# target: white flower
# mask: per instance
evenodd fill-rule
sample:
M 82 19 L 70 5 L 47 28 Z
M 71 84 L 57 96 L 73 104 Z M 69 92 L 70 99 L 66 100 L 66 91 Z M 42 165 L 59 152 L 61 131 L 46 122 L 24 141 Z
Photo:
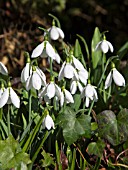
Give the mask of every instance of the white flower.
M 75 75 L 76 73 L 77 75 L 75 68 L 71 65 L 72 64 L 65 61 L 62 65 L 62 66 L 59 73 L 58 78 L 59 81 L 63 79 L 65 77 L 69 79 L 73 78 Z
M 57 85 L 52 81 L 48 84 L 47 85 L 47 86 L 42 89 L 39 93 L 38 96 L 40 100 L 41 101 L 44 97 L 45 102 L 50 103 L 51 103 L 51 99 L 55 97 L 57 97 L 57 100 L 60 99 L 61 91 L 60 87 Z
M 32 88 L 36 89 L 37 90 L 41 89 L 42 84 L 44 86 L 46 86 L 46 76 L 45 75 L 39 67 L 35 66 L 34 65 L 34 69 L 31 73 L 26 82 L 26 89 L 29 90 Z
M 105 89 L 106 89 L 110 86 L 112 82 L 112 77 L 114 81 L 117 86 L 125 86 L 125 80 L 123 76 L 118 72 L 116 68 L 113 68 L 108 75 L 105 82 Z
M 99 42 L 96 46 L 95 50 L 101 50 L 103 53 L 107 53 L 110 48 L 111 53 L 112 51 L 113 53 L 114 49 L 112 45 L 109 41 L 105 40 L 103 40 Z
M 21 82 L 24 83 L 25 83 L 30 75 L 31 71 L 32 72 L 31 68 L 30 63 L 26 63 L 26 65 L 23 69 L 21 73 Z
M 4 75 L 8 75 L 8 71 L 5 65 L 1 62 L 0 63 L 0 73 Z
M 77 59 L 73 56 L 72 55 L 73 61 L 73 63 L 76 69 L 79 70 L 85 70 L 85 69 L 82 63 Z
M 50 114 L 48 114 L 43 121 L 43 127 L 46 127 L 49 131 L 51 128 L 55 129 L 54 123 L 52 117 L 48 115 Z
M 77 86 L 79 90 L 81 93 L 83 90 L 83 88 L 79 81 L 75 80 L 73 80 L 71 81 L 70 90 L 71 94 L 75 94 L 77 90 Z
M 74 103 L 74 100 L 71 94 L 68 90 L 64 89 L 63 89 L 60 96 L 60 102 L 61 108 L 63 106 L 64 102 L 69 103 Z
M 13 87 L 7 87 L 9 88 L 5 89 L 1 96 L 0 101 L 0 108 L 1 108 L 6 104 L 11 104 L 11 103 L 17 108 L 21 107 L 20 106 L 20 100 L 16 93 L 15 92 L 12 88 Z
M 85 85 L 87 84 L 88 74 L 87 70 L 86 69 L 78 71 L 78 76 L 81 82 Z
M 98 100 L 97 91 L 96 93 L 95 87 L 90 84 L 87 84 L 87 85 L 83 90 L 81 94 L 82 99 L 84 97 L 86 97 L 85 101 L 86 107 L 90 107 L 89 106 L 90 99 L 92 102 L 93 100 L 96 101 Z
M 46 41 L 44 41 L 35 48 L 32 53 L 31 58 L 35 58 L 41 56 L 43 58 L 45 58 L 49 56 L 50 58 L 55 59 L 55 54 L 56 56 L 54 48 L 52 46 L 49 42 L 45 40 Z
M 49 35 L 50 33 L 50 37 L 52 40 L 56 40 L 60 38 L 59 37 L 63 39 L 64 37 L 64 32 L 59 28 L 55 26 L 52 26 L 52 27 L 48 29 Z

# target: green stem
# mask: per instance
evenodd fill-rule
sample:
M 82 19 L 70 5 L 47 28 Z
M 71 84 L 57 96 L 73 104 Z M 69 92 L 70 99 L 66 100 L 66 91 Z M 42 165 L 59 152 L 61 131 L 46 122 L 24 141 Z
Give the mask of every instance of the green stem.
M 3 110 L 3 108 L 0 108 L 0 120 L 2 120 Z
M 7 115 L 7 119 L 8 131 L 8 136 L 9 136 L 11 132 L 10 127 L 10 105 L 8 103 L 8 110 Z
M 30 89 L 29 93 L 28 97 L 29 95 L 29 122 L 27 123 L 30 123 L 31 119 L 31 110 L 32 98 L 31 91 Z
M 52 62 L 53 62 L 51 57 L 50 59 L 50 76 L 53 76 L 53 71 Z

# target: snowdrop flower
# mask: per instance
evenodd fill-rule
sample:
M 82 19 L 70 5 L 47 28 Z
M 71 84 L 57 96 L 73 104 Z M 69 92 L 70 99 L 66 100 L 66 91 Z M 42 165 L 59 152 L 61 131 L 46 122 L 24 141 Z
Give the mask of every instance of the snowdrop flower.
M 83 88 L 80 82 L 74 78 L 73 78 L 71 82 L 70 89 L 71 94 L 75 94 L 77 90 L 77 86 L 79 90 L 81 93 L 83 90 Z
M 56 98 L 60 98 L 61 92 L 61 90 L 59 86 L 54 83 L 54 81 L 52 81 L 48 84 L 47 85 L 47 86 L 42 89 L 38 96 L 40 99 L 41 101 L 44 96 L 44 100 L 49 103 L 50 103 L 50 100 L 48 99 L 51 99 L 56 96 L 58 97 Z
M 32 71 L 30 63 L 26 63 L 26 65 L 23 69 L 21 73 L 21 81 L 22 83 L 26 83 L 27 80 L 30 75 L 30 74 Z
M 111 53 L 112 51 L 113 53 L 114 49 L 112 45 L 109 41 L 105 40 L 103 40 L 99 42 L 96 46 L 95 50 L 101 50 L 103 53 L 107 53 L 110 48 Z
M 2 81 L 0 89 L 0 99 L 2 95 L 5 90 L 4 83 Z
M 0 73 L 4 75 L 8 75 L 8 71 L 5 65 L 1 62 L 0 63 Z
M 55 51 L 51 44 L 46 40 L 44 41 L 35 48 L 32 53 L 31 58 L 35 58 L 41 56 L 43 58 L 49 57 L 53 59 L 55 59 L 55 54 L 56 56 Z
M 59 81 L 63 79 L 65 77 L 69 79 L 73 78 L 77 73 L 75 69 L 72 65 L 71 63 L 65 61 L 62 65 L 62 66 L 59 73 L 58 78 Z
M 64 36 L 64 33 L 60 28 L 53 25 L 52 27 L 48 29 L 49 34 L 51 39 L 54 40 L 58 40 L 56 39 L 62 38 L 63 40 Z
M 20 106 L 20 100 L 16 93 L 15 92 L 12 88 L 10 82 L 9 83 L 8 88 L 5 89 L 1 96 L 0 101 L 0 108 L 1 108 L 6 104 L 11 104 L 11 103 L 17 108 L 21 107 Z
M 90 99 L 92 102 L 93 100 L 96 101 L 98 100 L 97 91 L 96 93 L 95 87 L 90 84 L 87 84 L 87 85 L 83 90 L 81 94 L 82 99 L 84 97 L 86 97 L 85 102 L 86 107 L 90 107 L 89 106 Z
M 112 69 L 108 75 L 105 82 L 105 89 L 106 89 L 111 85 L 112 81 L 112 79 L 113 79 L 116 85 L 119 86 L 125 86 L 125 79 L 124 78 L 119 72 L 116 68 L 112 68 Z
M 74 100 L 71 93 L 63 87 L 62 86 L 62 91 L 60 97 L 60 102 L 61 108 L 63 106 L 64 102 L 69 103 L 74 103 Z
M 51 128 L 55 129 L 54 123 L 52 118 L 53 117 L 49 116 L 49 114 L 48 114 L 43 121 L 42 125 L 43 123 L 43 127 L 46 127 L 49 131 Z
M 41 89 L 42 84 L 44 86 L 46 86 L 46 77 L 44 73 L 42 71 L 38 66 L 33 66 L 32 69 L 32 71 L 26 82 L 26 89 L 29 90 L 32 88 L 36 89 L 37 90 Z

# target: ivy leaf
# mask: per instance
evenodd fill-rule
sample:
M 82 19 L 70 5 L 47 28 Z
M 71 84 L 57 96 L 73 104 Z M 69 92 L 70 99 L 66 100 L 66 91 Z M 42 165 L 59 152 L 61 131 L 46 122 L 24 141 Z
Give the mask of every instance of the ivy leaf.
M 66 107 L 64 111 L 60 113 L 57 119 L 57 120 L 59 123 L 63 130 L 63 135 L 65 140 L 68 145 L 70 145 L 74 142 L 81 136 L 85 136 L 86 138 L 90 138 L 91 136 L 91 117 L 87 115 L 81 114 L 81 115 L 77 117 L 76 113 L 71 108 L 67 107 Z
M 75 94 L 73 98 L 74 98 L 74 103 L 72 103 L 70 104 L 71 108 L 75 110 L 75 111 L 79 111 L 78 110 L 81 104 L 81 99 L 80 94 Z
M 21 170 L 25 170 L 27 168 L 27 164 L 31 163 L 31 159 L 30 161 L 29 156 L 27 153 L 23 152 L 19 145 L 18 141 L 15 140 L 11 134 L 6 140 L 0 140 L 0 157 L 1 167 L 6 170 L 6 169 L 15 168 L 19 168 L 19 166 Z
M 103 150 L 105 146 L 104 142 L 100 140 L 96 141 L 98 142 L 91 142 L 88 146 L 88 153 L 91 154 L 98 155 L 96 156 L 101 157 L 103 153 Z
M 126 141 L 127 139 L 128 141 L 128 109 L 124 109 L 120 111 L 116 118 L 115 113 L 110 110 L 106 110 L 102 112 L 97 116 L 98 122 L 99 131 L 99 135 L 103 138 L 107 139 L 111 144 L 115 146 L 121 144 L 121 143 Z

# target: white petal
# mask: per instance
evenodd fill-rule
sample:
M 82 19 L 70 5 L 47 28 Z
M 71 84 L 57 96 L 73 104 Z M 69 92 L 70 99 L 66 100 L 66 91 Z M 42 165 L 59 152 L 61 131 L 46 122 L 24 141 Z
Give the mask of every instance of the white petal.
M 75 68 L 77 68 L 79 70 L 84 70 L 84 67 L 80 61 L 74 57 L 73 58 L 73 62 L 75 66 Z
M 26 89 L 27 91 L 31 89 L 32 87 L 32 73 L 27 80 L 26 83 Z
M 21 76 L 21 82 L 24 82 L 22 83 L 26 82 L 29 76 L 30 70 L 30 63 L 26 63 L 26 65 L 22 71 Z
M 116 68 L 114 69 L 113 70 L 113 79 L 116 85 L 121 86 L 125 86 L 125 80 L 123 76 L 118 72 Z
M 51 44 L 47 41 L 46 46 L 46 54 L 53 59 L 55 59 L 55 51 Z
M 108 40 L 107 43 L 111 52 L 115 51 L 114 50 L 113 46 L 112 45 Z
M 103 53 L 107 53 L 109 49 L 109 48 L 108 44 L 106 40 L 103 40 L 100 46 L 101 46 L 101 51 L 102 49 Z
M 85 102 L 86 104 L 85 103 L 86 107 L 89 107 L 89 98 L 87 96 L 85 100 L 86 100 Z
M 60 101 L 61 93 L 61 88 L 57 85 L 55 84 L 56 95 L 59 99 Z
M 43 42 L 37 46 L 33 51 L 31 57 L 31 58 L 35 58 L 41 55 L 43 51 L 44 47 L 44 42 Z
M 65 67 L 64 68 L 64 77 L 68 78 L 69 79 L 73 78 L 75 70 L 73 66 L 69 63 L 66 63 Z
M 70 90 L 71 94 L 75 94 L 77 90 L 77 82 L 76 81 L 72 81 L 71 85 L 70 86 Z
M 37 66 L 36 69 L 37 74 L 39 75 L 42 81 L 42 85 L 45 86 L 46 86 L 46 77 L 42 70 Z
M 45 119 L 45 126 L 49 131 L 52 127 L 54 130 L 54 127 L 55 129 L 53 120 L 48 114 Z
M 78 82 L 77 81 L 78 88 L 81 93 L 83 90 L 83 89 L 82 85 Z
M 2 95 L 0 99 L 0 108 L 1 108 L 7 103 L 9 96 L 9 89 L 8 88 L 6 89 L 5 90 Z
M 64 33 L 61 29 L 57 27 L 58 33 L 59 31 L 59 35 L 63 40 L 64 36 Z
M 47 95 L 49 98 L 50 99 L 54 97 L 55 95 L 55 84 L 51 82 L 47 87 Z
M 11 101 L 16 108 L 19 108 L 20 106 L 20 100 L 18 96 L 12 88 L 10 86 L 10 95 Z
M 87 84 L 88 74 L 87 70 L 84 69 L 84 70 L 79 71 L 78 73 L 80 81 L 85 85 Z
M 34 89 L 39 90 L 41 88 L 42 82 L 41 84 L 41 79 L 37 72 L 35 71 L 34 70 L 32 77 L 32 85 Z
M 92 101 L 93 99 L 94 91 L 93 93 L 94 87 L 92 85 L 88 84 L 85 89 L 85 96 L 91 99 Z
M 57 26 L 52 26 L 52 28 L 50 30 L 50 36 L 52 40 L 57 40 L 59 37 L 59 33 L 56 27 Z
M 64 94 L 65 93 L 61 92 L 60 99 L 60 106 L 62 107 L 64 103 Z
M 58 77 L 58 81 L 62 80 L 64 76 L 64 68 L 66 63 L 65 61 L 62 65 L 61 69 L 60 69 Z
M 4 75 L 8 75 L 8 71 L 5 65 L 1 62 L 0 63 L 0 73 L 2 73 Z
M 42 99 L 44 96 L 45 94 L 46 96 L 47 88 L 48 87 L 43 87 L 41 91 L 38 93 L 38 97 Z
M 93 91 L 94 95 L 93 96 L 94 101 L 97 101 L 98 99 L 97 91 L 96 91 L 94 87 Z
M 70 103 L 74 103 L 74 100 L 71 94 L 68 90 L 64 89 L 64 92 L 66 100 L 67 101 Z
M 112 81 L 112 72 L 111 70 L 107 77 L 105 83 L 105 89 L 106 89 L 111 85 Z
M 55 59 L 58 64 L 60 64 L 60 57 L 58 53 L 55 53 Z

